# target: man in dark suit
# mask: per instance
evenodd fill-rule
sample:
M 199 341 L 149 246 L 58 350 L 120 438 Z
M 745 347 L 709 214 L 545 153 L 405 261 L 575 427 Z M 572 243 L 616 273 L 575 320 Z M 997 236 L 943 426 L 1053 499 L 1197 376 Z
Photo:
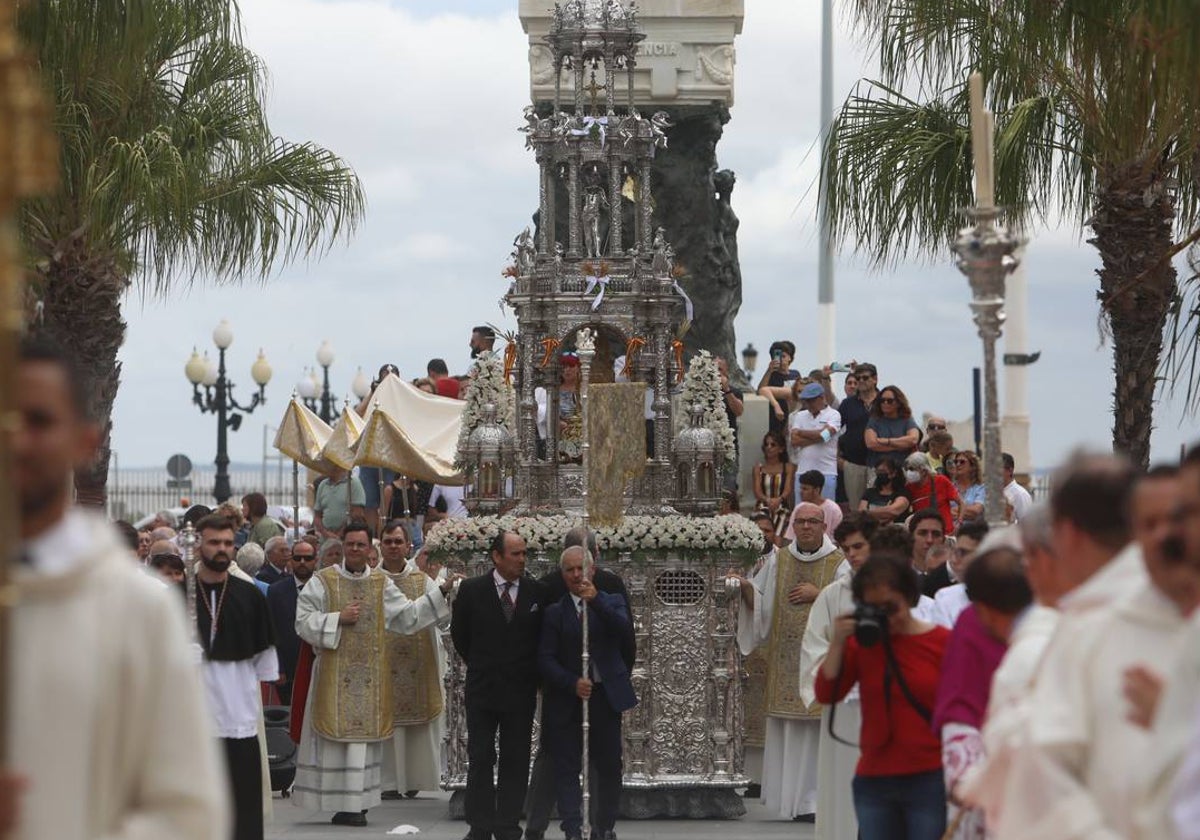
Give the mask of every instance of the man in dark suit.
M 599 592 L 584 570 L 586 551 L 581 546 L 564 550 L 559 567 L 569 593 L 547 607 L 537 661 L 543 677 L 543 737 L 553 759 L 557 778 L 558 808 L 567 840 L 582 836 L 582 795 L 579 777 L 582 760 L 582 701 L 589 704 L 589 755 L 595 768 L 597 800 L 592 807 L 594 834 L 602 840 L 615 840 L 614 827 L 619 806 L 622 777 L 621 714 L 637 704 L 628 668 L 622 656 L 623 639 L 633 631 L 626 603 L 617 595 Z M 582 674 L 582 621 L 588 621 L 590 663 L 589 674 Z
M 540 746 L 533 764 L 528 799 L 526 805 L 526 819 L 525 840 L 543 840 L 556 799 L 556 770 L 546 748 Z M 598 591 L 618 595 L 625 605 L 628 614 L 632 616 L 627 590 L 620 575 L 597 566 L 600 560 L 595 533 L 583 527 L 575 527 L 566 533 L 563 543 L 564 549 L 576 546 L 585 546 L 591 557 L 592 580 Z M 546 604 L 556 603 L 569 591 L 561 572 L 557 567 L 538 579 L 546 588 Z M 636 659 L 636 639 L 631 622 L 622 639 L 621 654 L 628 669 L 631 673 Z
M 537 656 L 544 590 L 539 582 L 524 575 L 526 548 L 525 540 L 515 533 L 500 531 L 491 545 L 492 572 L 463 581 L 453 604 L 451 640 L 467 667 L 465 691 L 469 762 L 464 815 L 470 827 L 467 840 L 520 840 L 521 831 L 519 822 L 527 785 L 533 720 L 539 678 Z M 498 784 L 493 784 L 493 769 L 497 763 L 495 743 L 499 731 Z
M 292 549 L 288 544 L 287 538 L 283 536 L 276 536 L 266 540 L 265 553 L 265 562 L 255 577 L 269 586 L 289 574 L 288 568 L 292 558 Z
M 293 574 L 281 577 L 268 587 L 267 602 L 274 628 L 281 680 L 276 686 L 283 705 L 290 705 L 299 651 L 300 641 L 295 628 L 298 594 L 314 573 L 316 566 L 316 551 L 308 542 L 298 541 L 292 551 Z

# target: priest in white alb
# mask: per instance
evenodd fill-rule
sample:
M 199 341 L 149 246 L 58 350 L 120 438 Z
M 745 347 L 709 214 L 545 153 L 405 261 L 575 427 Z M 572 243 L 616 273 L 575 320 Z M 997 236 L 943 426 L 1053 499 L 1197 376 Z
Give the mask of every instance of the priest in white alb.
M 858 742 L 861 725 L 861 705 L 857 686 L 835 707 L 823 707 L 820 722 L 818 762 L 818 794 L 816 816 L 816 840 L 841 840 L 858 836 L 858 826 L 852 794 L 852 784 L 859 758 Z M 871 555 L 870 539 L 877 527 L 875 521 L 864 514 L 851 514 L 835 528 L 834 537 L 850 568 L 850 574 L 843 574 L 822 590 L 812 607 L 803 637 L 800 664 L 800 697 L 809 706 L 816 704 L 815 679 L 833 638 L 835 620 L 854 611 L 852 577 Z
M 410 635 L 390 634 L 387 638 L 393 702 L 394 731 L 390 744 L 385 744 L 383 752 L 382 782 L 384 798 L 398 798 L 402 794 L 414 795 L 419 791 L 431 791 L 440 789 L 442 746 L 444 734 L 444 698 L 443 679 L 446 669 L 446 660 L 439 632 L 448 629 L 451 618 L 447 615 L 435 624 Z M 433 597 L 439 585 L 407 557 L 411 547 L 405 522 L 395 519 L 384 526 L 381 542 L 381 569 L 410 601 L 417 601 L 426 595 Z
M 765 697 L 766 737 L 763 759 L 762 794 L 767 808 L 785 818 L 793 819 L 815 814 L 817 799 L 817 768 L 821 708 L 803 700 L 800 691 L 800 667 L 801 645 L 813 603 L 822 589 L 836 580 L 838 571 L 845 558 L 825 532 L 825 520 L 819 506 L 803 502 L 794 512 L 795 541 L 782 548 L 749 580 L 742 579 L 737 634 L 739 647 L 745 654 L 764 643 L 767 647 L 767 676 Z
M 314 810 L 335 812 L 332 821 L 335 825 L 366 826 L 366 810 L 381 802 L 381 771 L 383 751 L 394 733 L 393 687 L 387 650 L 388 633 L 414 634 L 450 616 L 446 598 L 455 578 L 415 600 L 409 600 L 385 573 L 366 564 L 371 542 L 367 525 L 353 520 L 343 531 L 344 562 L 318 571 L 298 595 L 296 633 L 313 647 L 316 654 L 299 747 L 293 803 Z

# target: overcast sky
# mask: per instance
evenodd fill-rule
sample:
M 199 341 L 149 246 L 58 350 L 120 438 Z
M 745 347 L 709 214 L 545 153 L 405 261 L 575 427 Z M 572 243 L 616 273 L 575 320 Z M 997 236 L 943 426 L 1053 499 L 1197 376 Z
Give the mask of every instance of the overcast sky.
M 339 243 L 320 261 L 287 267 L 265 284 L 175 291 L 167 301 L 132 293 L 125 304 L 129 336 L 122 352 L 123 382 L 114 413 L 114 445 L 122 466 L 161 466 L 174 451 L 209 464 L 215 452 L 215 420 L 193 407 L 182 368 L 194 345 L 212 350 L 211 329 L 225 316 L 236 332 L 228 363 L 240 397 L 250 397 L 250 365 L 261 346 L 275 368 L 267 400 L 229 440 L 234 461 L 258 462 L 265 428 L 278 423 L 293 388 L 324 338 L 332 341 L 337 357 L 332 371 L 335 394 L 345 395 L 356 369 L 394 361 L 406 377 L 422 375 L 428 358 L 443 356 L 454 373 L 466 371 L 470 325 L 489 321 L 513 329 L 496 304 L 507 283 L 499 277 L 513 240 L 537 206 L 536 169 L 516 129 L 528 97 L 527 45 L 512 0 L 241 0 L 246 41 L 271 71 L 268 110 L 274 131 L 290 140 L 319 142 L 344 157 L 359 172 L 369 201 L 366 219 L 349 243 Z M 745 301 L 736 322 L 739 349 L 749 340 L 763 351 L 774 338 L 791 338 L 799 346 L 797 368 L 816 366 L 816 322 L 815 140 L 818 134 L 819 18 L 814 5 L 787 0 L 747 0 L 744 32 L 737 42 L 736 103 L 718 151 L 721 166 L 738 172 L 732 204 L 741 221 L 739 242 Z M 963 419 L 971 413 L 971 371 L 982 355 L 967 306 L 970 290 L 948 251 L 942 260 L 879 272 L 856 262 L 849 247 L 837 262 L 838 356 L 876 362 L 884 381 L 901 385 L 917 409 Z M 1096 253 L 1071 229 L 1033 231 L 1026 258 L 1030 290 L 1030 345 L 1044 354 L 1029 374 L 1034 466 L 1051 466 L 1075 444 L 1111 445 L 1111 354 L 1097 330 Z M 1181 443 L 1198 438 L 1197 421 L 1182 412 L 1183 397 L 1157 405 L 1154 458 L 1174 457 Z M 839 25 L 835 98 L 839 102 L 872 68 Z

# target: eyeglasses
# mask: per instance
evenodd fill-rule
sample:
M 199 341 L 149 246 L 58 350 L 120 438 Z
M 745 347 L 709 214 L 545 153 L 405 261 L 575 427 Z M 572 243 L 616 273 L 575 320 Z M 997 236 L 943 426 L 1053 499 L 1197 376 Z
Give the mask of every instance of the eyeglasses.
M 896 398 L 890 397 L 881 397 L 879 400 L 880 403 L 887 404 L 892 404 L 897 402 Z
M 955 459 L 953 463 L 958 466 L 970 466 L 971 464 L 970 460 L 965 458 L 959 458 Z
M 805 525 L 813 527 L 824 526 L 826 521 L 822 518 L 797 518 L 794 522 L 798 525 Z
M 316 555 L 298 554 L 293 554 L 292 558 L 294 562 L 307 562 L 316 561 Z
M 944 431 L 948 428 L 946 425 L 938 424 L 929 424 L 927 427 L 928 430 L 933 431 Z
M 865 371 L 853 374 L 856 378 L 860 380 L 867 379 L 875 379 L 876 375 Z

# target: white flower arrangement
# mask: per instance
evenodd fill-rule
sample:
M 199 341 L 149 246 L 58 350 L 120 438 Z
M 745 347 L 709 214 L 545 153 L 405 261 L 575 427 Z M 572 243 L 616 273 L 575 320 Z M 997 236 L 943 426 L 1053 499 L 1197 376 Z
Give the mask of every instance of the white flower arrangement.
M 714 433 L 724 452 L 726 466 L 732 465 L 737 457 L 733 430 L 729 423 L 725 408 L 716 361 L 708 351 L 702 349 L 690 362 L 683 384 L 681 400 L 683 411 L 679 412 L 676 421 L 676 435 L 690 424 L 690 409 L 693 404 L 700 404 L 704 409 L 704 425 Z
M 716 551 L 740 553 L 761 551 L 762 532 L 755 523 L 740 515 L 733 514 L 706 518 L 683 516 L 627 516 L 615 527 L 594 528 L 600 550 L 623 552 L 670 550 Z M 486 553 L 498 529 L 511 531 L 523 536 L 530 552 L 555 552 L 561 549 L 563 536 L 572 528 L 580 524 L 577 518 L 564 515 L 525 517 L 505 515 L 442 520 L 430 529 L 425 541 L 431 555 Z
M 486 350 L 478 356 L 474 364 L 469 385 L 465 395 L 465 405 L 462 416 L 462 424 L 456 452 L 455 467 L 463 470 L 466 466 L 462 455 L 471 433 L 483 422 L 483 406 L 488 403 L 496 405 L 496 421 L 515 436 L 516 430 L 514 389 L 504 380 L 504 364 L 501 356 Z

